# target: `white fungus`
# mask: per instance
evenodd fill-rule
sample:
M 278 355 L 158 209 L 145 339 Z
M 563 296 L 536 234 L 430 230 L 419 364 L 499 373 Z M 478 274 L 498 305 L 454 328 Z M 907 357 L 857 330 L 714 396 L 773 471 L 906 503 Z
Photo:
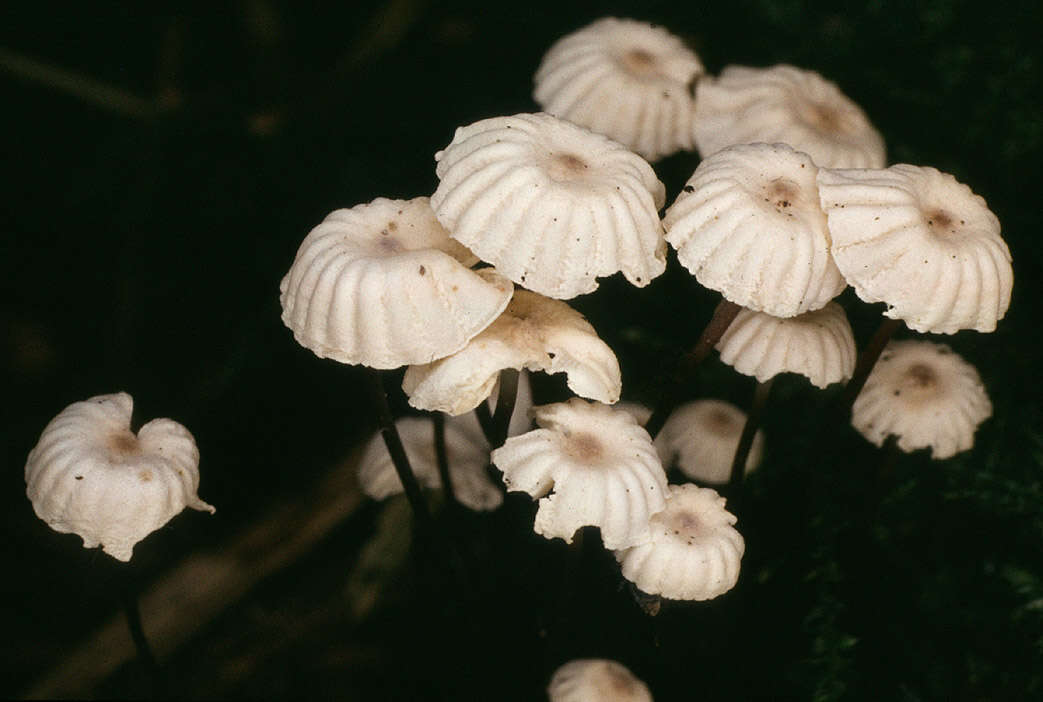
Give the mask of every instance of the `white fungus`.
M 722 485 L 728 482 L 733 461 L 746 420 L 746 414 L 733 404 L 721 400 L 705 398 L 679 405 L 670 415 L 654 441 L 664 466 L 676 465 L 687 477 L 705 484 Z M 745 474 L 758 467 L 763 455 L 764 432 L 757 430 L 745 466 Z
M 624 666 L 616 661 L 604 659 L 578 659 L 569 662 L 558 668 L 553 675 L 548 687 L 549 702 L 652 702 L 652 696 L 646 684 L 637 678 Z

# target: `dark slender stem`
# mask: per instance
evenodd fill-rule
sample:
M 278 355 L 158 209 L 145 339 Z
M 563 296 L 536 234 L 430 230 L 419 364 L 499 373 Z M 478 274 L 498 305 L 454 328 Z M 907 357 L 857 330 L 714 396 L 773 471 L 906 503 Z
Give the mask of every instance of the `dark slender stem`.
M 445 414 L 436 411 L 432 416 L 434 435 L 434 447 L 438 472 L 447 504 L 452 505 L 457 504 L 449 470 L 449 463 L 445 435 Z
M 417 480 L 410 466 L 409 461 L 394 423 L 380 371 L 368 368 L 366 374 L 372 399 L 377 411 L 381 433 L 392 459 L 396 471 L 403 485 L 406 496 L 413 510 L 417 527 L 427 533 L 431 524 L 431 517 Z
M 506 369 L 500 372 L 499 387 L 496 409 L 492 419 L 492 449 L 503 445 L 508 435 L 510 423 L 516 403 L 519 375 L 519 371 L 512 369 Z
M 488 401 L 483 401 L 474 409 L 482 431 L 491 448 L 495 448 L 493 443 L 495 435 L 493 417 L 489 407 Z
M 164 684 L 161 670 L 145 634 L 141 618 L 137 594 L 131 580 L 131 574 L 125 567 L 121 567 L 116 575 L 121 600 L 129 631 L 137 652 L 139 661 L 144 668 L 152 686 L 152 698 L 157 699 L 163 698 Z
M 644 426 L 653 439 L 662 428 L 671 411 L 676 407 L 682 389 L 689 378 L 710 353 L 742 308 L 729 300 L 723 298 L 715 309 L 712 317 L 694 346 L 683 356 L 671 378 L 669 384 L 655 410 Z
M 748 456 L 772 387 L 774 376 L 765 381 L 757 383 L 750 408 L 731 467 L 728 490 L 730 512 L 736 513 L 740 507 L 740 494 Z
M 900 320 L 885 318 L 880 325 L 864 349 L 859 355 L 854 373 L 847 385 L 841 397 L 841 413 L 845 418 L 850 412 L 851 408 L 882 352 L 893 335 L 904 323 Z

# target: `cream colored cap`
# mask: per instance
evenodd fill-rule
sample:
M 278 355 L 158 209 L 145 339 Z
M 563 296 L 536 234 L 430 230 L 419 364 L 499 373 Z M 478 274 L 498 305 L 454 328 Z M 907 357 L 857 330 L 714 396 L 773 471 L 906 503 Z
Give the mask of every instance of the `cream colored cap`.
M 548 688 L 549 702 L 652 702 L 652 697 L 647 685 L 636 677 L 623 665 L 615 661 L 604 659 L 578 659 L 569 662 L 557 669 L 553 675 Z
M 728 483 L 732 464 L 746 420 L 746 414 L 736 406 L 721 400 L 705 398 L 682 404 L 671 413 L 655 440 L 655 444 L 664 467 L 675 464 L 687 476 L 702 483 L 720 485 Z M 746 461 L 745 472 L 749 473 L 757 467 L 762 459 L 764 447 L 764 432 L 757 429 Z

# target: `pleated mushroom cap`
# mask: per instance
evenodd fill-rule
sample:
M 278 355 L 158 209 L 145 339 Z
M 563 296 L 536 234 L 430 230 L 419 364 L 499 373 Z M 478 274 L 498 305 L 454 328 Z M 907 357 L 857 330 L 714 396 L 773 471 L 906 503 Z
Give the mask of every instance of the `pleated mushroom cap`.
M 648 518 L 663 508 L 667 481 L 650 437 L 627 412 L 573 398 L 567 402 L 533 408 L 534 419 L 541 428 L 510 439 L 492 454 L 493 463 L 502 471 L 508 490 L 525 492 L 540 500 L 534 526 L 536 532 L 548 538 L 560 537 L 570 544 L 576 530 L 584 526 L 599 526 L 604 546 L 609 549 L 624 548 L 648 539 Z
M 878 360 L 852 407 L 852 425 L 868 440 L 878 446 L 882 446 L 889 435 L 896 435 L 898 448 L 906 452 L 929 447 L 934 459 L 944 459 L 971 448 L 977 427 L 992 414 L 992 406 L 980 377 L 975 368 L 944 345 L 926 341 L 891 341 Z
M 819 309 L 843 290 L 845 283 L 829 253 L 830 242 L 826 219 L 820 205 L 816 177 L 817 168 L 809 157 L 783 144 L 749 144 L 729 147 L 703 160 L 665 215 L 666 240 L 677 250 L 679 261 L 703 284 L 739 305 L 781 317 L 791 317 L 810 310 Z
M 645 593 L 675 600 L 707 600 L 717 597 L 731 589 L 736 584 L 745 547 L 744 539 L 734 527 L 737 518 L 725 509 L 725 501 L 715 490 L 689 485 L 670 485 L 666 508 L 651 518 L 651 537 L 648 542 L 616 552 L 623 576 Z
M 405 201 L 379 198 L 370 203 L 334 211 L 305 238 L 290 269 L 281 282 L 282 319 L 297 341 L 320 357 L 383 369 L 428 362 L 459 350 L 503 311 L 509 301 L 514 286 L 493 271 L 472 271 L 467 268 L 478 259 L 446 234 L 435 218 L 426 197 Z
M 606 17 L 558 40 L 546 53 L 535 76 L 534 98 L 544 111 L 614 139 L 650 161 L 693 147 L 692 123 L 694 106 L 689 87 L 704 72 L 701 61 L 681 40 L 663 28 L 634 20 Z
M 657 210 L 664 203 L 665 189 L 647 162 L 618 143 L 563 120 L 541 113 L 491 118 L 457 129 L 452 143 L 435 155 L 440 183 L 430 201 L 439 220 L 456 239 L 517 284 L 549 297 L 565 300 L 597 289 L 597 278 L 621 271 L 630 283 L 642 287 L 665 270 L 665 246 Z
M 833 383 L 844 381 L 853 375 L 857 352 L 852 330 L 842 307 L 835 302 L 829 302 L 825 307 L 790 318 L 780 318 L 751 310 L 741 310 L 725 332 L 716 346 L 722 361 L 733 367 L 742 374 L 756 377 L 762 383 L 780 373 L 790 372 L 805 375 L 815 387 L 824 388 Z
M 655 445 L 664 466 L 676 465 L 687 477 L 705 484 L 720 485 L 728 482 L 732 464 L 746 420 L 746 414 L 736 406 L 721 400 L 705 398 L 682 404 L 671 413 L 655 440 Z M 762 460 L 764 445 L 764 432 L 757 429 L 746 463 L 745 474 L 754 470 Z
M 653 698 L 646 684 L 637 678 L 624 666 L 618 662 L 606 659 L 576 659 L 558 668 L 553 675 L 548 687 L 549 702 L 652 702 Z
M 37 515 L 56 531 L 80 535 L 86 548 L 101 546 L 104 552 L 121 561 L 129 561 L 135 545 L 187 507 L 212 513 L 216 510 L 197 496 L 199 453 L 193 437 L 184 426 L 169 419 L 156 419 L 144 424 L 136 435 L 130 430 L 133 399 L 126 393 L 97 396 L 68 406 L 47 425 L 24 466 L 28 496 Z
M 421 366 L 411 366 L 404 375 L 403 386 L 411 405 L 420 409 L 442 411 L 452 415 L 458 415 L 473 409 L 489 396 L 501 370 L 510 368 L 566 374 L 569 388 L 579 396 L 610 404 L 618 401 L 621 389 L 620 369 L 614 353 L 598 336 L 593 327 L 577 312 L 563 302 L 519 289 L 502 315 L 461 350 L 450 356 Z
M 883 168 L 886 164 L 885 144 L 881 136 L 872 125 L 861 108 L 843 94 L 836 85 L 815 72 L 786 65 L 778 65 L 768 68 L 727 66 L 718 77 L 700 80 L 696 92 L 694 126 L 694 137 L 700 153 L 704 158 L 730 145 L 756 142 L 785 143 L 809 155 L 819 167 L 842 168 Z
M 456 499 L 462 504 L 476 511 L 494 510 L 502 503 L 503 498 L 500 488 L 490 480 L 485 469 L 489 462 L 490 448 L 480 433 L 472 432 L 469 424 L 457 418 L 448 418 L 445 424 L 445 436 L 450 478 Z M 434 443 L 434 425 L 430 417 L 402 417 L 395 423 L 414 474 L 421 485 L 430 489 L 442 489 Z M 403 487 L 381 434 L 377 433 L 370 440 L 359 462 L 359 482 L 365 494 L 374 499 L 381 500 L 404 491 Z
M 983 199 L 951 176 L 933 168 L 899 164 L 883 170 L 820 170 L 819 188 L 822 205 L 827 214 L 835 262 L 862 301 L 887 303 L 886 317 L 900 319 L 915 331 L 951 334 L 967 328 L 990 333 L 1009 308 L 1013 279 L 1010 251 L 1000 234 L 1000 224 Z

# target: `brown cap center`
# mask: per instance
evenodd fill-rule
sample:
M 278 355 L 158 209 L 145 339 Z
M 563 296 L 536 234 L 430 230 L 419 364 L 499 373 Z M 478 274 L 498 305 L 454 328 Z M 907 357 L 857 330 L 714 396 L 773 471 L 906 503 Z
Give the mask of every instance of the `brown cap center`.
M 938 376 L 932 368 L 926 365 L 917 363 L 913 365 L 907 370 L 905 375 L 911 385 L 916 388 L 925 390 L 930 389 L 936 386 L 938 382 Z
M 646 76 L 656 72 L 656 59 L 654 55 L 649 52 L 642 49 L 631 49 L 624 53 L 622 58 L 622 62 L 625 68 L 631 73 L 638 76 Z
M 565 153 L 560 153 L 552 155 L 548 167 L 548 173 L 553 180 L 561 182 L 566 181 L 574 181 L 580 179 L 585 173 L 589 169 L 589 165 L 582 159 L 576 155 Z
M 604 456 L 604 449 L 602 443 L 598 438 L 591 434 L 583 432 L 579 432 L 573 434 L 567 438 L 566 451 L 571 457 L 581 462 L 592 464 L 597 462 Z
M 964 224 L 964 220 L 959 220 L 956 216 L 944 209 L 940 208 L 934 208 L 928 210 L 925 214 L 928 226 L 932 232 L 939 235 L 946 234 L 956 234 L 956 226 Z
M 108 446 L 111 452 L 120 457 L 125 457 L 137 454 L 140 450 L 139 440 L 134 434 L 129 431 L 121 431 L 110 436 L 108 442 Z

